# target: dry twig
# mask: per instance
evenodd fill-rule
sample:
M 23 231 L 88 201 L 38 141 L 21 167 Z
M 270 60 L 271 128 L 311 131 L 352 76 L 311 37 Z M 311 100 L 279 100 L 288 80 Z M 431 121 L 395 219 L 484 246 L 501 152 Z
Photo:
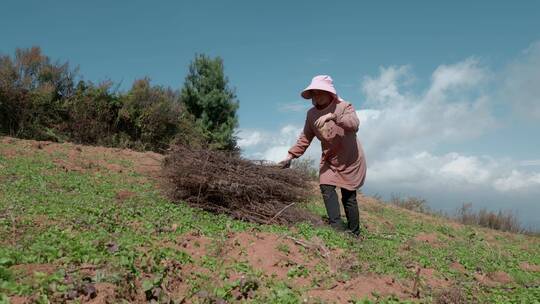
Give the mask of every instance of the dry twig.
M 273 222 L 280 224 L 292 224 L 303 221 L 307 221 L 317 224 L 321 224 L 321 219 L 304 209 L 298 207 L 298 203 L 306 200 L 310 196 L 307 177 L 292 169 L 282 169 L 277 166 L 258 164 L 226 152 L 207 150 L 197 150 L 178 145 L 172 147 L 168 156 L 164 159 L 163 166 L 164 172 L 167 179 L 170 198 L 176 201 L 184 201 L 191 205 L 212 212 L 228 214 L 235 218 L 257 223 L 266 224 Z

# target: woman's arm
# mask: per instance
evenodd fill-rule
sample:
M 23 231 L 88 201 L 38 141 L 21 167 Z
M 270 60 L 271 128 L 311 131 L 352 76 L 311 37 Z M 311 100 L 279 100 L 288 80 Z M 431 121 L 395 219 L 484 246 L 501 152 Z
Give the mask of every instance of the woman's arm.
M 359 120 L 353 107 L 349 102 L 345 108 L 342 114 L 341 115 L 337 114 L 335 119 L 334 120 L 336 124 L 337 125 L 343 128 L 344 130 L 357 132 L 359 127 Z

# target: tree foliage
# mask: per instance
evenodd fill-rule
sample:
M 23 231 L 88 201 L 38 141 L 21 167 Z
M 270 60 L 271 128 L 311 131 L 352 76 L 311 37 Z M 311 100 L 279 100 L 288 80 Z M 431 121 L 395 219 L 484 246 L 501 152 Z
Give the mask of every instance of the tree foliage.
M 197 55 L 190 68 L 185 85 L 181 92 L 170 88 L 151 84 L 150 79 L 146 77 L 134 81 L 131 88 L 125 92 L 120 92 L 112 81 L 106 81 L 96 84 L 90 81 L 78 80 L 78 69 L 71 69 L 68 62 L 52 62 L 48 56 L 43 55 L 39 46 L 26 49 L 17 49 L 13 57 L 6 55 L 0 56 L 0 133 L 16 137 L 41 140 L 62 141 L 146 150 L 163 151 L 172 143 L 180 143 L 198 148 L 207 147 L 228 150 L 236 150 L 235 129 L 238 123 L 236 113 L 238 106 L 235 93 L 228 87 L 228 81 L 223 72 L 223 61 L 219 58 L 212 59 L 203 55 Z
M 235 92 L 228 85 L 228 78 L 224 75 L 223 60 L 219 57 L 211 58 L 203 54 L 198 54 L 190 65 L 188 74 L 185 80 L 184 86 L 181 91 L 181 99 L 185 106 L 187 111 L 193 116 L 196 124 L 202 131 L 209 143 L 210 147 L 223 150 L 237 150 L 235 134 L 235 130 L 238 125 L 238 119 L 236 114 L 239 104 Z
M 69 63 L 51 62 L 50 58 L 42 54 L 40 47 L 34 47 L 27 49 L 17 49 L 14 58 L 5 55 L 0 57 L 0 132 L 23 138 L 46 139 L 57 139 L 51 126 L 59 123 L 66 119 L 65 112 L 62 106 L 62 100 L 71 96 L 74 88 L 73 83 L 77 73 L 77 69 L 70 69 Z

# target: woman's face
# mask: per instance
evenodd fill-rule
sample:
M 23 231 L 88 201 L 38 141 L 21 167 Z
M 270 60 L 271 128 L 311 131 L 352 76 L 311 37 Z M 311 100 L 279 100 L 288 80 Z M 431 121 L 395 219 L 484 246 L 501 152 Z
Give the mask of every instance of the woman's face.
M 332 99 L 332 95 L 329 93 L 325 91 L 321 90 L 312 90 L 312 103 L 313 105 L 321 107 L 326 105 L 330 103 Z

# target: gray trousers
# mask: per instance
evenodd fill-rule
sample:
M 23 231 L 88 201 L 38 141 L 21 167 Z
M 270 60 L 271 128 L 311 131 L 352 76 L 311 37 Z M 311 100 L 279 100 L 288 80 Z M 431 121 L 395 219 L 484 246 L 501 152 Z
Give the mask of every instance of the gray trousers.
M 344 225 L 341 216 L 337 193 L 335 189 L 337 187 L 333 185 L 320 184 L 320 187 L 329 220 L 330 225 L 338 230 L 342 230 Z M 360 235 L 359 211 L 356 196 L 356 190 L 352 191 L 341 188 L 342 202 L 347 220 L 347 226 L 349 231 L 358 236 Z

